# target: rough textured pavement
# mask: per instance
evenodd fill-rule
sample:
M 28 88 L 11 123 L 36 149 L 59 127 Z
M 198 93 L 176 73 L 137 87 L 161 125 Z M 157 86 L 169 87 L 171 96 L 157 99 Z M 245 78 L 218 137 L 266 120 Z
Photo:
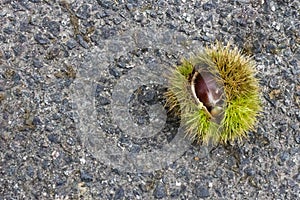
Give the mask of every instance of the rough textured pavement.
M 198 0 L 143 1 L 137 0 L 118 1 L 100 0 L 21 0 L 17 1 L 0 0 L 0 177 L 0 199 L 196 199 L 300 199 L 300 133 L 299 129 L 300 113 L 300 2 L 296 0 Z M 211 44 L 216 40 L 229 41 L 256 60 L 262 95 L 263 109 L 255 132 L 249 132 L 249 139 L 226 146 L 208 147 L 195 144 L 184 136 L 179 119 L 167 113 L 164 108 L 165 74 L 184 58 L 201 51 L 204 46 Z

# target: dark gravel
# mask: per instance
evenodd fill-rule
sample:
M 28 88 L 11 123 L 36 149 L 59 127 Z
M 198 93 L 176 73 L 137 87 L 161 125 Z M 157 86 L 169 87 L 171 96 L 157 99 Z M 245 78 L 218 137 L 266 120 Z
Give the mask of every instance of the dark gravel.
M 0 4 L 0 192 L 0 199 L 206 199 L 300 199 L 300 131 L 300 34 L 300 4 L 298 0 L 258 1 L 243 0 L 203 1 L 170 0 L 150 1 L 133 0 L 123 1 L 97 0 L 43 1 L 39 0 L 19 1 L 2 0 Z M 194 144 L 181 134 L 180 119 L 164 110 L 165 74 L 183 58 L 195 53 L 217 39 L 226 42 L 230 41 L 256 60 L 262 95 L 263 110 L 255 131 L 249 133 L 249 139 L 226 146 L 208 147 Z

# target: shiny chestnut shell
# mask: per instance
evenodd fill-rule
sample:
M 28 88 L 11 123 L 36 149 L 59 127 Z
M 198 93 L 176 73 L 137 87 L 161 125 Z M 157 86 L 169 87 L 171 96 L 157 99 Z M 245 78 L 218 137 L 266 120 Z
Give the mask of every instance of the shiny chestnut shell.
M 193 75 L 191 82 L 191 86 L 194 98 L 200 103 L 201 102 L 205 107 L 212 117 L 220 118 L 219 114 L 220 115 L 223 109 L 224 98 L 224 93 L 222 87 L 218 83 L 213 75 L 209 72 L 202 72 L 200 73 L 196 71 Z

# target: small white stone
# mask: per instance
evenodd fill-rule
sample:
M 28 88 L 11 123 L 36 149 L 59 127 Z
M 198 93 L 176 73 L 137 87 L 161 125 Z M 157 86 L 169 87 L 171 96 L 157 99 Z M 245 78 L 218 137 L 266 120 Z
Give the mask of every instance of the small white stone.
M 53 159 L 55 159 L 59 157 L 59 155 L 60 155 L 58 151 L 53 151 L 51 155 Z
M 175 184 L 177 186 L 181 186 L 181 182 L 177 182 L 177 180 Z
M 276 10 L 275 6 L 273 2 L 270 2 L 270 7 L 271 11 L 275 12 L 274 11 Z
M 280 25 L 278 23 L 274 22 L 273 21 L 272 26 L 276 31 L 279 31 L 280 29 Z
M 81 164 L 85 164 L 86 162 L 87 161 L 83 158 L 81 158 L 79 159 Z

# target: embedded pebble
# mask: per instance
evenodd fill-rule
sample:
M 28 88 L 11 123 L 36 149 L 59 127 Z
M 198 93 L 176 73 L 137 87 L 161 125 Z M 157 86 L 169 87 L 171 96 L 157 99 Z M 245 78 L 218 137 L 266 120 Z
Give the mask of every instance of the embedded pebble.
M 210 197 L 209 189 L 208 188 L 204 186 L 199 183 L 196 183 L 194 191 L 194 194 L 199 198 L 206 198 Z
M 39 33 L 40 34 L 36 34 L 34 37 L 37 42 L 42 45 L 48 44 L 50 41 Z
M 159 199 L 164 199 L 162 198 L 166 197 L 166 189 L 163 183 L 159 182 L 156 186 L 153 193 L 154 198 Z

